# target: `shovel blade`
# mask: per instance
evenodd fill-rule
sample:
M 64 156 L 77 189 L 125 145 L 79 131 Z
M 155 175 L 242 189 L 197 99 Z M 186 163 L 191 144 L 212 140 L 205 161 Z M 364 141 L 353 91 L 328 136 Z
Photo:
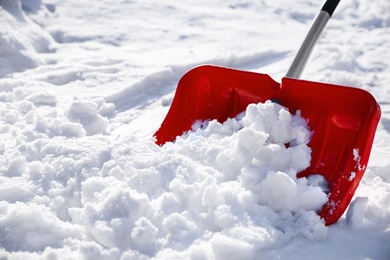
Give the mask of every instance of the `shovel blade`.
M 320 174 L 328 181 L 330 190 L 327 202 L 318 213 L 324 220 L 326 225 L 334 224 L 342 215 L 350 203 L 367 166 L 376 129 L 380 116 L 380 108 L 371 94 L 361 89 L 330 84 L 287 78 L 283 78 L 281 84 L 273 80 L 269 75 L 208 65 L 204 65 L 193 69 L 186 73 L 180 80 L 170 109 L 159 130 L 155 133 L 156 143 L 160 145 L 170 141 L 190 130 L 195 121 L 216 119 L 221 122 L 233 117 L 244 111 L 250 103 L 256 103 L 274 99 L 289 109 L 291 114 L 300 109 L 302 117 L 306 119 L 313 134 L 309 144 L 312 150 L 311 164 L 307 169 L 299 173 L 297 177 L 306 177 L 312 174 Z

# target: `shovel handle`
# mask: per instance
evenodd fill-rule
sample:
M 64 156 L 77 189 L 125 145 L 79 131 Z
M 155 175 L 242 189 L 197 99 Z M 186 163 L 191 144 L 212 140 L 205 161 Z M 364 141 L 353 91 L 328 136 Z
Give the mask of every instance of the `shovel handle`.
M 340 1 L 341 0 L 333 0 L 331 1 L 327 0 L 323 5 L 321 9 L 321 10 L 326 12 L 328 13 L 330 17 L 334 14 L 333 13 Z
M 288 71 L 286 77 L 299 79 L 313 50 L 327 23 L 331 17 L 338 4 L 341 0 L 326 0 L 321 9 L 315 18 L 313 23 L 295 58 Z

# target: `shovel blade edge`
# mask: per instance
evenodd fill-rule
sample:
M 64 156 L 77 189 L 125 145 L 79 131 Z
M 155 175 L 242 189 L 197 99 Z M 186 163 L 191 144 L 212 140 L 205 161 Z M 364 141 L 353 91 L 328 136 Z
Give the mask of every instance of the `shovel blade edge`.
M 324 220 L 326 225 L 330 225 L 336 222 L 343 214 L 347 208 L 366 170 L 377 126 L 380 120 L 381 110 L 373 96 L 368 92 L 361 89 L 331 84 L 284 78 L 282 80 L 283 100 L 282 105 L 286 106 L 293 113 L 299 109 L 303 118 L 307 119 L 310 129 L 314 132 L 308 145 L 312 148 L 311 165 L 297 176 L 306 177 L 312 174 L 318 174 L 323 175 L 329 184 L 330 191 L 328 195 L 328 201 L 318 213 Z

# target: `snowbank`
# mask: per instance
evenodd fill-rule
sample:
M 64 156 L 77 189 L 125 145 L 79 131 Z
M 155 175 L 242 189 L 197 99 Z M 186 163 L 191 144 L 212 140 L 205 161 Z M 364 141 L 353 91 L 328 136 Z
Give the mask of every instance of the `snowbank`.
M 116 1 L 102 0 L 92 4 L 85 1 L 39 1 L 0 0 L 0 259 L 170 259 L 174 258 L 219 259 L 333 259 L 389 259 L 390 195 L 389 161 L 390 121 L 388 100 L 390 76 L 388 0 L 374 0 L 342 1 L 318 46 L 306 71 L 313 80 L 349 84 L 369 90 L 379 100 L 383 113 L 366 173 L 346 214 L 334 225 L 326 228 L 315 212 L 326 200 L 326 188 L 320 175 L 296 180 L 295 174 L 309 165 L 310 149 L 306 146 L 311 134 L 304 120 L 274 103 L 251 105 L 245 113 L 222 124 L 213 121 L 196 125 L 192 132 L 162 147 L 156 146 L 151 137 L 162 120 L 172 99 L 176 82 L 187 69 L 204 62 L 268 73 L 275 78 L 284 74 L 295 49 L 294 43 L 299 44 L 318 6 L 317 1 L 248 1 Z M 58 42 L 52 50 L 52 37 Z
M 79 139 L 49 138 L 53 134 L 57 135 L 62 132 L 43 132 L 40 137 L 30 142 L 26 124 L 24 141 L 3 148 L 3 179 L 0 191 L 2 215 L 0 225 L 6 231 L 0 242 L 6 251 L 30 251 L 79 246 L 82 253 L 90 258 L 89 247 L 95 247 L 99 255 L 106 253 L 115 258 L 121 255 L 152 257 L 168 259 L 174 257 L 194 257 L 223 259 L 229 256 L 235 258 L 253 258 L 259 251 L 277 246 L 278 241 L 302 236 L 312 240 L 323 240 L 327 235 L 328 229 L 315 212 L 326 202 L 327 196 L 321 189 L 305 178 L 297 179 L 295 174 L 309 165 L 311 149 L 306 145 L 311 136 L 305 121 L 297 115 L 292 116 L 287 110 L 277 104 L 269 102 L 264 104 L 250 105 L 245 113 L 222 124 L 212 121 L 175 141 L 159 147 L 153 141 L 124 136 L 113 142 L 108 136 L 85 136 L 75 122 L 72 127 Z M 84 121 L 93 122 L 97 120 L 96 107 L 92 102 L 74 102 L 68 113 L 74 117 L 82 117 Z M 35 120 L 26 120 L 33 124 Z M 95 130 L 102 129 L 100 125 Z
M 45 63 L 45 60 L 36 54 L 50 51 L 50 46 L 53 42 L 50 35 L 27 16 L 23 10 L 22 5 L 20 0 L 2 0 L 0 3 L 0 24 L 2 25 L 0 28 L 0 78 L 11 73 L 21 71 L 41 65 Z

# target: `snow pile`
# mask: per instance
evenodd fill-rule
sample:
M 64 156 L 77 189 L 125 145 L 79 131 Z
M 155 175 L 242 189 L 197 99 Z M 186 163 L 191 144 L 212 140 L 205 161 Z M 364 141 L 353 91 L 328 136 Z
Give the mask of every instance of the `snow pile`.
M 222 124 L 212 121 L 205 124 L 199 122 L 192 132 L 160 148 L 150 138 L 165 116 L 177 82 L 186 70 L 204 62 L 270 74 L 276 81 L 284 75 L 319 6 L 318 1 L 251 1 L 247 0 L 187 1 L 116 1 L 102 0 L 93 2 L 70 0 L 0 0 L 0 259 L 9 259 L 257 259 L 330 259 L 390 259 L 389 243 L 390 211 L 390 148 L 390 112 L 388 84 L 390 80 L 389 51 L 390 33 L 388 0 L 341 1 L 305 70 L 305 79 L 348 85 L 369 90 L 379 102 L 383 112 L 367 169 L 347 213 L 334 225 L 326 228 L 315 212 L 327 200 L 323 177 L 318 176 L 296 179 L 296 173 L 309 165 L 310 149 L 306 146 L 311 134 L 304 120 L 274 103 L 251 105 L 245 113 Z
M 296 173 L 307 167 L 310 162 L 310 148 L 305 144 L 309 141 L 310 134 L 305 121 L 297 115 L 293 116 L 285 109 L 277 104 L 267 102 L 266 104 L 250 105 L 242 118 L 229 120 L 223 124 L 211 120 L 207 126 L 167 144 L 161 148 L 148 141 L 138 145 L 131 141 L 124 142 L 130 144 L 111 150 L 112 158 L 104 164 L 98 176 L 89 178 L 81 183 L 81 207 L 69 209 L 73 221 L 84 227 L 85 232 L 89 239 L 107 248 L 114 248 L 122 250 L 134 256 L 141 254 L 147 256 L 167 259 L 199 257 L 203 259 L 253 258 L 262 250 L 275 246 L 278 240 L 303 236 L 310 239 L 319 240 L 326 238 L 327 229 L 314 211 L 320 208 L 327 200 L 326 194 L 318 187 L 310 186 L 307 179 L 296 179 Z
M 280 105 L 271 102 L 250 105 L 245 113 L 222 124 L 214 121 L 162 147 L 157 146 L 152 140 L 139 139 L 132 136 L 118 136 L 116 141 L 107 136 L 87 134 L 106 130 L 103 117 L 97 113 L 98 104 L 91 101 L 75 100 L 62 120 L 50 121 L 30 102 L 30 113 L 13 115 L 20 120 L 10 120 L 10 112 L 3 111 L 3 131 L 15 131 L 15 141 L 8 140 L 3 147 L 2 172 L 0 194 L 0 227 L 4 231 L 0 241 L 3 248 L 10 252 L 21 251 L 30 252 L 46 250 L 43 254 L 57 255 L 66 249 L 74 256 L 119 258 L 124 257 L 153 257 L 169 259 L 173 257 L 193 257 L 223 259 L 227 257 L 253 259 L 261 252 L 278 246 L 281 241 L 302 237 L 312 240 L 321 240 L 327 237 L 328 230 L 315 212 L 326 202 L 327 197 L 320 187 L 313 185 L 305 178 L 297 179 L 295 175 L 309 165 L 311 149 L 306 145 L 311 135 L 305 121 L 298 115 L 292 115 Z M 82 118 L 81 122 L 66 122 L 66 117 Z M 89 127 L 84 130 L 85 122 L 92 122 Z M 62 136 L 64 132 L 78 139 Z M 17 133 L 16 126 L 23 131 Z M 100 103 L 101 108 L 108 105 Z
M 27 16 L 22 9 L 22 5 L 20 0 L 2 0 L 0 3 L 0 24 L 2 25 L 0 28 L 0 78 L 10 73 L 32 68 L 45 63 L 44 59 L 38 56 L 37 53 L 48 52 L 51 44 L 52 44 L 52 39 L 48 33 L 40 27 Z

